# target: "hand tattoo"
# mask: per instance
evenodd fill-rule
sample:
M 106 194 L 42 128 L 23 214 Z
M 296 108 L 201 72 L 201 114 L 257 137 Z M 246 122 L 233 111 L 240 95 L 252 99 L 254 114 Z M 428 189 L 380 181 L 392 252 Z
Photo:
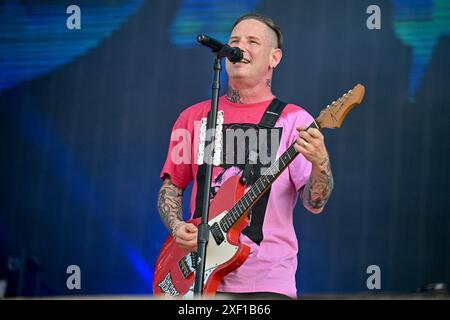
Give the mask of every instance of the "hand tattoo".
M 183 190 L 173 184 L 169 177 L 164 180 L 164 181 L 159 193 L 158 200 L 158 208 L 160 216 L 163 222 L 168 229 L 172 231 L 175 226 L 179 221 L 183 220 L 182 215 L 182 198 Z
M 229 86 L 227 94 L 227 98 L 230 102 L 242 104 L 243 103 L 241 100 L 240 93 L 238 89 L 235 89 Z
M 332 172 L 330 166 L 330 162 L 328 158 L 326 158 L 319 164 L 320 171 L 313 168 L 311 175 L 309 180 L 305 186 L 303 192 L 303 203 L 305 207 L 310 208 L 315 210 L 319 210 L 323 208 L 330 197 L 333 189 L 334 182 Z

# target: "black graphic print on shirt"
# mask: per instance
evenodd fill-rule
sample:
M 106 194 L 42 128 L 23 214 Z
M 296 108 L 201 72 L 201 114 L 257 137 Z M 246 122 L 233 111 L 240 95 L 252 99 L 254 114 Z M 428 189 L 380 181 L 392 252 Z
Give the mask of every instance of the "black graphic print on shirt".
M 250 161 L 252 164 L 252 173 L 248 179 L 247 188 L 251 186 L 261 175 L 261 169 L 268 168 L 275 160 L 282 133 L 282 128 L 275 128 L 271 129 L 261 128 L 254 124 L 224 124 L 222 134 L 223 139 L 221 168 L 220 173 L 213 177 L 210 193 L 210 199 L 213 199 L 224 182 L 232 176 L 241 175 L 246 165 Z M 259 245 L 263 239 L 263 226 L 270 190 L 270 188 L 249 211 L 249 215 L 250 223 L 242 232 L 254 242 Z M 197 180 L 196 207 L 195 209 L 194 218 L 201 217 L 203 194 L 203 189 L 205 178 L 205 164 L 198 167 Z

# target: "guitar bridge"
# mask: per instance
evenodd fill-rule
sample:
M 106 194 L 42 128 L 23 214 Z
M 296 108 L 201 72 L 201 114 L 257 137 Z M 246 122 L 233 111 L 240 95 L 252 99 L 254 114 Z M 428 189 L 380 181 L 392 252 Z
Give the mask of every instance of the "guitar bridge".
M 197 267 L 197 261 L 198 256 L 196 252 L 191 252 L 186 256 L 181 259 L 178 263 L 181 272 L 184 278 L 186 278 L 193 272 L 194 272 Z

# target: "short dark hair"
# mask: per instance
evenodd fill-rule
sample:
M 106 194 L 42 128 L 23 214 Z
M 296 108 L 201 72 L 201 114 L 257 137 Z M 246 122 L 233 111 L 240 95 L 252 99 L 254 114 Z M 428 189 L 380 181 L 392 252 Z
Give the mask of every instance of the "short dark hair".
M 283 37 L 281 29 L 278 27 L 272 19 L 264 15 L 256 13 L 248 13 L 238 18 L 233 25 L 232 30 L 236 27 L 237 24 L 244 20 L 253 19 L 261 22 L 268 26 L 270 29 L 274 31 L 277 37 L 277 47 L 281 49 L 283 44 Z

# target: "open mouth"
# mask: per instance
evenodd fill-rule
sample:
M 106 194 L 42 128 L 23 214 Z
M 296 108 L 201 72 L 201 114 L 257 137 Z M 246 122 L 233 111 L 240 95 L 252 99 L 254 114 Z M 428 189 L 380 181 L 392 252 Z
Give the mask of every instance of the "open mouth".
M 238 62 L 243 63 L 247 64 L 250 63 L 250 60 L 246 58 L 242 58 L 242 60 Z

